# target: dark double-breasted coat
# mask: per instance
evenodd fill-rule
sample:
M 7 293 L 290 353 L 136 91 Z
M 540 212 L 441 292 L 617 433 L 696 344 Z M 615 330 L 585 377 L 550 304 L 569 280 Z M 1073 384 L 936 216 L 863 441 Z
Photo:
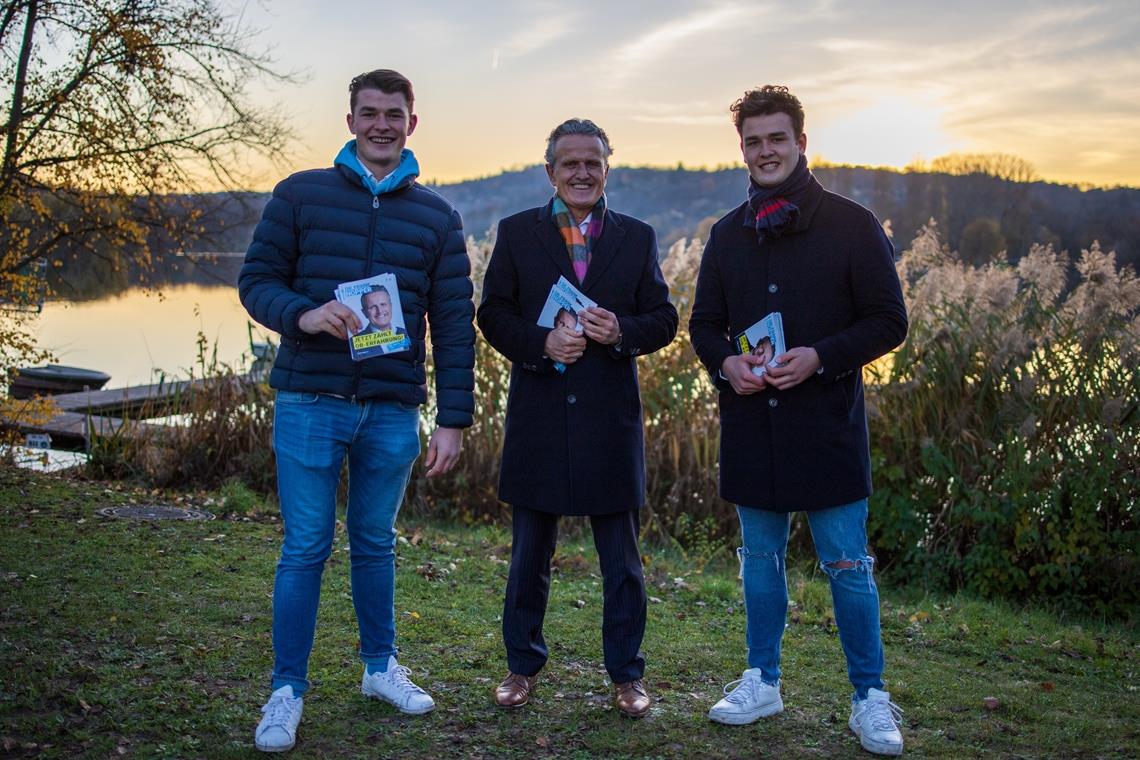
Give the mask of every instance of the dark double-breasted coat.
M 907 316 L 890 244 L 874 214 L 854 202 L 826 191 L 814 179 L 795 226 L 779 237 L 759 242 L 746 202 L 720 220 L 712 229 L 702 258 L 690 324 L 693 347 L 720 390 L 720 492 L 724 499 L 739 505 L 784 512 L 834 507 L 867 497 L 871 492 L 870 456 L 861 367 L 888 352 L 906 338 Z M 782 391 L 772 387 L 755 394 L 739 396 L 719 373 L 724 360 L 736 352 L 730 339 L 773 311 L 781 312 L 787 347 L 814 347 L 821 361 L 821 371 L 796 386 Z
M 643 428 L 636 357 L 666 347 L 675 336 L 678 319 L 658 264 L 656 237 L 651 227 L 634 218 L 607 210 L 600 239 L 595 243 L 585 281 L 576 281 L 565 245 L 553 221 L 550 204 L 502 219 L 485 277 L 476 321 L 490 345 L 512 362 L 498 497 L 504 502 L 558 515 L 597 515 L 637 509 L 644 504 L 645 484 Z M 589 298 L 617 315 L 622 335 L 620 350 L 588 340 L 584 355 L 559 374 L 543 352 L 549 329 L 536 324 L 553 284 L 563 275 Z

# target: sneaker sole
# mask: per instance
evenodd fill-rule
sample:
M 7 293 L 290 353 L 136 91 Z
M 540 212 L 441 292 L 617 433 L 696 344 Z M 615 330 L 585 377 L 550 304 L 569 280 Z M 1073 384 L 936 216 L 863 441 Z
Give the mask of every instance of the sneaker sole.
M 402 707 L 381 694 L 369 692 L 362 689 L 361 692 L 365 697 L 381 701 L 391 705 L 403 714 L 414 715 L 422 715 L 430 712 L 436 708 L 434 703 L 427 707 L 418 709 Z
M 887 744 L 878 743 L 865 738 L 857 728 L 856 725 L 849 722 L 849 727 L 855 735 L 859 738 L 861 746 L 866 750 L 872 753 L 887 756 L 901 756 L 903 753 L 903 745 Z
M 727 725 L 744 725 L 752 723 L 761 718 L 776 715 L 783 711 L 782 699 L 775 703 L 762 707 L 755 711 L 746 713 L 717 713 L 712 710 L 709 711 L 708 716 L 712 721 Z
M 255 740 L 255 746 L 257 750 L 266 753 L 273 753 L 286 752 L 292 750 L 297 742 L 295 741 L 286 746 L 267 746 L 261 744 Z

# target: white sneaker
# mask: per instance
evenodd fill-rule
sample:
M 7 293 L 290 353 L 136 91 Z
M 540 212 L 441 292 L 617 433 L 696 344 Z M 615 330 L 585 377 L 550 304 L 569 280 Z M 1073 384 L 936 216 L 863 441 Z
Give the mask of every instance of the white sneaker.
M 725 696 L 716 703 L 708 712 L 708 717 L 715 722 L 732 725 L 742 725 L 751 723 L 762 717 L 773 716 L 783 711 L 783 705 L 779 690 L 779 684 L 773 685 L 765 684 L 761 679 L 761 670 L 757 668 L 745 670 L 741 679 L 731 682 L 724 687 Z
M 302 716 L 303 697 L 294 697 L 292 685 L 285 685 L 274 691 L 262 709 L 263 716 L 255 731 L 255 745 L 258 750 L 265 752 L 284 752 L 293 748 L 296 740 L 296 730 Z
M 429 712 L 435 708 L 433 697 L 408 679 L 408 669 L 399 665 L 395 656 L 389 656 L 387 672 L 368 674 L 366 667 L 362 680 L 361 690 L 365 696 L 384 700 L 393 705 L 403 713 L 417 715 Z
M 872 753 L 893 756 L 901 755 L 903 751 L 903 738 L 900 730 L 902 710 L 890 700 L 890 693 L 871 688 L 866 699 L 852 703 L 852 707 L 849 727 L 859 737 L 862 747 Z

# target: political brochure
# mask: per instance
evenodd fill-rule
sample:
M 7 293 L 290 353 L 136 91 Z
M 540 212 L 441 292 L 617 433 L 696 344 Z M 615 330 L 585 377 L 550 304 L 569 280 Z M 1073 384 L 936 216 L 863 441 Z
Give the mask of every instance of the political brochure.
M 764 358 L 765 364 L 752 367 L 752 373 L 758 376 L 764 376 L 768 367 L 779 366 L 774 357 L 781 355 L 786 351 L 781 312 L 772 312 L 735 337 L 734 344 L 740 354 L 751 354 Z
M 395 274 L 385 273 L 364 279 L 342 283 L 335 290 L 336 299 L 354 311 L 363 327 L 358 333 L 348 338 L 352 360 L 359 361 L 373 357 L 409 350 L 411 345 L 405 329 Z
M 564 276 L 560 276 L 559 280 L 553 285 L 537 321 L 540 326 L 552 328 L 562 325 L 570 327 L 578 333 L 582 332 L 583 328 L 578 318 L 578 313 L 597 304 L 588 298 L 570 283 Z M 566 366 L 560 362 L 555 362 L 554 367 L 560 373 L 565 372 Z

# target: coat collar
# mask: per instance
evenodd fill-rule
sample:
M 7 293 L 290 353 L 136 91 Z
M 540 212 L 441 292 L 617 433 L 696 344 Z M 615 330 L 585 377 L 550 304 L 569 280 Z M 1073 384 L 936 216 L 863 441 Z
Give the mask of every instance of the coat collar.
M 552 200 L 544 206 L 537 209 L 534 228 L 534 232 L 546 254 L 552 257 L 560 272 L 573 284 L 585 293 L 600 280 L 617 254 L 626 233 L 617 216 L 607 208 L 604 221 L 602 234 L 596 243 L 591 255 L 591 260 L 584 282 L 579 284 L 574 273 L 565 244 L 552 217 Z

